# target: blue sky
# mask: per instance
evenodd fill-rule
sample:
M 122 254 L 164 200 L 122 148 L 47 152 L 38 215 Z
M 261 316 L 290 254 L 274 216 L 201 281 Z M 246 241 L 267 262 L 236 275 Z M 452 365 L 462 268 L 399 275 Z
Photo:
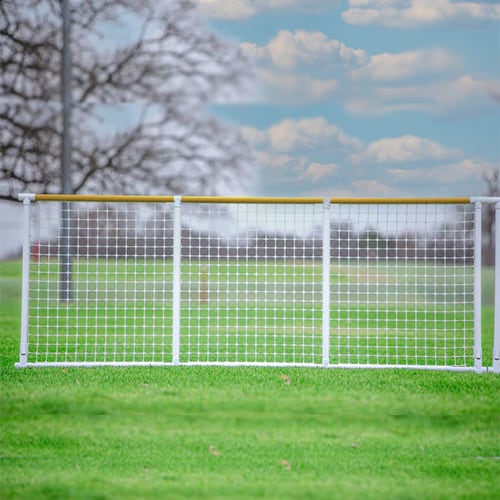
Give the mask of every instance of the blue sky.
M 254 146 L 256 153 L 255 179 L 247 194 L 285 196 L 463 196 L 484 193 L 483 171 L 500 165 L 500 1 L 488 0 L 199 0 L 212 29 L 240 44 L 255 66 L 256 92 L 238 104 L 221 104 L 211 107 L 215 113 L 238 126 Z

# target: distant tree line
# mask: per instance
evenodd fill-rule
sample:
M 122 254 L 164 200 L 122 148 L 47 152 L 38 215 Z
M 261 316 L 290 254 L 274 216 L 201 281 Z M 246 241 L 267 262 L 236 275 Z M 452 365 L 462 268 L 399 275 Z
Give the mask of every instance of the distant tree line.
M 372 227 L 357 231 L 350 222 L 331 222 L 330 239 L 330 257 L 340 259 L 431 260 L 451 264 L 471 264 L 474 258 L 473 223 L 471 214 L 465 212 L 456 222 L 443 224 L 430 232 L 402 232 L 392 235 L 387 235 Z M 173 253 L 173 223 L 169 214 L 156 215 L 140 227 L 124 213 L 104 206 L 94 210 L 76 213 L 71 222 L 70 236 L 70 248 L 73 256 L 104 256 L 171 257 Z M 181 230 L 181 255 L 185 258 L 245 258 L 249 257 L 289 259 L 299 258 L 318 259 L 322 256 L 322 239 L 316 232 L 304 237 L 289 233 L 251 229 L 234 237 L 225 237 L 213 231 L 199 230 L 184 224 Z M 57 237 L 52 240 L 38 243 L 40 255 L 57 255 L 61 246 Z

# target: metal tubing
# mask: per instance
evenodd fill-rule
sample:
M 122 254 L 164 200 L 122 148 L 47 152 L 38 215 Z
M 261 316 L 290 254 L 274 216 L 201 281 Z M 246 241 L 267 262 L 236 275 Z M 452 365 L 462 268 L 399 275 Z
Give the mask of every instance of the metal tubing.
M 493 358 L 493 371 L 496 373 L 500 373 L 500 201 L 498 201 L 495 206 L 495 275 L 494 320 L 494 335 Z
M 18 195 L 18 199 L 21 201 L 25 201 L 23 200 L 27 199 L 30 201 L 35 201 L 35 197 L 36 195 L 32 193 L 20 193 Z
M 349 369 L 410 370 L 422 371 L 426 370 L 433 371 L 464 372 L 470 372 L 476 370 L 472 367 L 461 367 L 438 365 L 401 365 L 389 364 L 385 365 L 369 364 L 333 364 L 326 367 L 329 369 Z M 101 362 L 41 362 L 27 363 L 27 367 L 59 368 L 68 367 L 103 367 L 107 366 L 114 367 L 146 366 L 150 367 L 157 366 L 173 366 L 172 363 L 165 362 L 143 361 L 105 361 Z M 319 369 L 323 368 L 321 364 L 308 363 L 252 362 L 245 361 L 241 362 L 209 362 L 189 361 L 191 362 L 178 363 L 177 366 L 209 366 L 232 367 L 262 367 L 266 368 L 275 367 L 283 368 L 292 367 L 297 367 L 313 369 Z M 488 371 L 484 367 L 483 372 Z M 20 367 L 18 363 L 15 367 Z
M 29 196 L 34 196 L 34 200 L 39 201 L 62 201 L 85 202 L 101 202 L 105 203 L 118 202 L 132 202 L 155 203 L 159 203 L 174 202 L 174 196 L 155 196 L 133 195 L 95 195 L 77 194 L 73 195 L 61 194 L 38 194 Z
M 330 364 L 330 257 L 330 203 L 326 199 L 323 204 L 323 211 L 322 262 L 323 269 L 322 274 L 322 363 L 325 368 Z
M 30 209 L 31 201 L 29 197 L 23 198 L 23 235 L 22 258 L 22 293 L 21 316 L 21 331 L 19 367 L 23 367 L 27 366 L 28 350 L 28 331 L 29 309 L 30 260 Z
M 331 198 L 330 201 L 333 204 L 468 204 L 472 201 L 470 197 L 403 197 L 387 198 L 367 197 L 363 198 L 351 197 L 341 197 L 337 198 Z
M 481 281 L 482 261 L 482 201 L 476 201 L 474 205 L 475 216 L 474 219 L 474 303 L 474 365 L 477 372 L 481 372 L 482 368 L 482 323 L 481 319 L 482 305 L 482 285 Z
M 172 361 L 175 365 L 180 363 L 180 323 L 181 289 L 181 196 L 174 196 L 174 203 L 173 236 L 173 301 L 172 324 Z
M 493 203 L 500 202 L 500 197 L 477 196 L 476 196 L 472 197 L 471 198 L 471 203 L 476 203 L 474 202 L 480 201 L 484 203 Z
M 374 198 L 340 197 L 330 199 L 331 204 L 455 204 L 466 204 L 477 201 L 495 201 L 497 198 L 473 197 L 438 197 L 434 198 L 428 197 L 416 198 Z M 182 196 L 182 203 L 236 203 L 259 204 L 323 204 L 323 198 L 293 197 L 257 197 L 235 196 Z M 159 196 L 137 195 L 93 195 L 77 194 L 73 195 L 65 194 L 35 194 L 36 201 L 86 201 L 109 202 L 172 202 L 175 197 L 171 195 Z
M 323 202 L 322 198 L 289 197 L 256 197 L 234 196 L 183 196 L 181 200 L 185 203 L 233 203 L 256 204 L 319 204 Z

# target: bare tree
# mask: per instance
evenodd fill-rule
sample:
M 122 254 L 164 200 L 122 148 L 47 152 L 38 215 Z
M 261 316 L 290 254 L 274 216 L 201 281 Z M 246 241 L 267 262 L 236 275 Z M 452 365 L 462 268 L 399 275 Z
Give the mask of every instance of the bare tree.
M 74 192 L 92 191 L 158 193 L 215 193 L 236 184 L 249 175 L 251 155 L 249 147 L 237 131 L 226 126 L 206 112 L 207 105 L 218 100 L 230 99 L 250 81 L 247 61 L 238 48 L 209 32 L 198 14 L 197 1 L 191 0 L 71 0 L 73 72 L 73 141 L 72 183 Z M 61 0 L 1 0 L 0 12 L 0 199 L 13 200 L 19 191 L 58 192 L 60 184 L 61 112 L 60 91 L 61 45 Z
M 495 253 L 495 204 L 485 204 L 484 207 L 482 216 L 483 222 L 483 265 L 494 265 Z M 483 173 L 483 179 L 486 185 L 486 196 L 496 197 L 500 197 L 500 166 L 492 169 L 488 170 Z

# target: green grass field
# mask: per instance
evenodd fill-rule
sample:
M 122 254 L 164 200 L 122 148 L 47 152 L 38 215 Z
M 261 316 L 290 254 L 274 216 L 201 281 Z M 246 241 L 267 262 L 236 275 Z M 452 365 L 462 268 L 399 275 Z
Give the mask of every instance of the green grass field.
M 332 264 L 330 279 L 330 363 L 336 365 L 371 364 L 473 367 L 473 280 L 471 266 L 448 266 L 430 263 L 345 261 Z M 181 333 L 180 362 L 322 364 L 322 264 L 317 261 L 253 260 L 185 260 L 182 264 L 180 323 Z M 32 338 L 29 362 L 71 362 L 86 363 L 123 362 L 172 363 L 173 281 L 173 265 L 170 259 L 109 259 L 82 258 L 74 260 L 72 267 L 72 300 L 68 303 L 59 301 L 59 266 L 56 260 L 33 261 L 31 267 L 32 289 L 30 293 L 30 334 Z M 485 351 L 491 350 L 486 337 Z
M 411 371 L 399 370 L 348 370 L 196 367 L 76 368 L 15 370 L 14 365 L 18 358 L 20 319 L 20 262 L 0 262 L 0 498 L 364 498 L 497 498 L 500 485 L 500 376 L 489 374 Z M 493 306 L 485 305 L 483 312 L 483 330 L 491 333 L 493 322 Z

